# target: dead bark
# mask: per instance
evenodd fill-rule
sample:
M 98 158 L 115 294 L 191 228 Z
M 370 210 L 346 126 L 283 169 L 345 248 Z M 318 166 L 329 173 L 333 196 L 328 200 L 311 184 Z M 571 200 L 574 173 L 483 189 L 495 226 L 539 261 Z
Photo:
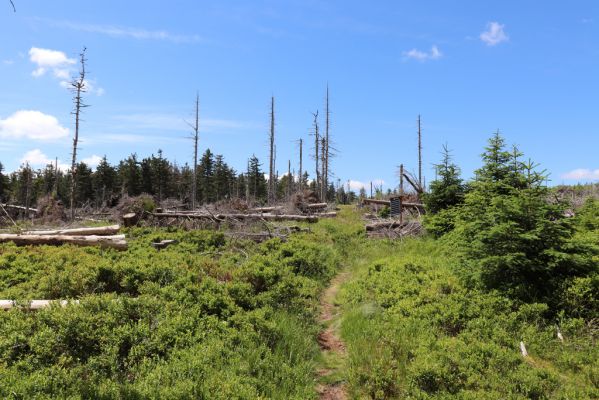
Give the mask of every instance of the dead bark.
M 0 234 L 0 243 L 7 242 L 12 242 L 19 246 L 34 245 L 57 245 L 70 244 L 78 246 L 98 246 L 104 248 L 113 248 L 117 250 L 126 250 L 128 247 L 123 235 L 107 236 L 97 236 L 93 235 L 89 236 L 48 235 L 30 235 L 8 234 Z
M 73 113 L 75 116 L 75 132 L 73 140 L 71 172 L 71 192 L 70 196 L 71 220 L 75 220 L 75 204 L 76 182 L 76 171 L 77 149 L 79 137 L 80 117 L 82 109 L 88 106 L 83 101 L 82 94 L 87 91 L 86 87 L 87 83 L 85 79 L 85 61 L 86 63 L 85 54 L 86 48 L 84 47 L 82 52 L 80 55 L 80 66 L 79 77 L 70 83 L 71 89 L 75 94 L 73 99 L 74 103 L 74 109 Z
M 108 236 L 117 234 L 120 229 L 120 225 L 110 225 L 112 226 L 94 227 L 84 228 L 62 229 L 61 230 L 29 231 L 22 233 L 25 235 L 55 235 L 78 236 L 88 236 L 92 235 L 99 236 Z

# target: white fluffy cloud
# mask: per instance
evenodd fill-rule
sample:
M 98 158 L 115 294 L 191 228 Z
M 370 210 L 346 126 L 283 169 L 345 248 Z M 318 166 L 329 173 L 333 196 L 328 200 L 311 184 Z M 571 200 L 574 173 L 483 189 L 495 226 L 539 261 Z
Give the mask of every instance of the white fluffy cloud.
M 504 32 L 504 25 L 497 22 L 489 22 L 485 31 L 480 34 L 480 39 L 489 46 L 494 46 L 502 42 L 508 41 L 509 39 L 508 35 Z
M 409 51 L 403 53 L 405 59 L 412 59 L 423 62 L 429 60 L 435 60 L 441 58 L 443 54 L 440 51 L 437 46 L 432 46 L 430 52 L 425 52 L 417 49 L 413 49 Z
M 24 154 L 20 161 L 23 164 L 27 163 L 33 167 L 44 167 L 50 164 L 54 165 L 56 161 L 55 159 L 51 159 L 44 154 L 40 149 L 36 149 L 28 151 Z M 66 171 L 70 169 L 68 165 L 58 160 L 58 168 L 63 171 Z
M 30 61 L 36 64 L 37 68 L 31 73 L 35 77 L 39 77 L 45 74 L 48 70 L 52 70 L 55 76 L 62 79 L 68 79 L 69 76 L 70 66 L 76 63 L 75 59 L 68 58 L 64 52 L 55 50 L 32 47 L 29 51 Z
M 56 117 L 38 111 L 30 110 L 20 110 L 5 119 L 0 119 L 0 138 L 11 138 L 15 139 L 24 138 L 38 140 L 52 140 L 67 137 L 69 134 L 69 129 L 62 126 Z
M 29 151 L 24 154 L 20 161 L 23 164 L 27 163 L 34 167 L 44 167 L 50 164 L 55 165 L 56 159 L 51 159 L 39 149 L 34 149 Z M 96 167 L 102 159 L 102 157 L 96 155 L 92 155 L 79 161 L 86 163 L 92 169 Z M 67 164 L 58 159 L 58 168 L 63 171 L 67 171 L 70 170 L 70 164 Z
M 576 169 L 561 175 L 561 179 L 580 181 L 590 181 L 599 180 L 599 169 L 592 170 L 588 169 Z

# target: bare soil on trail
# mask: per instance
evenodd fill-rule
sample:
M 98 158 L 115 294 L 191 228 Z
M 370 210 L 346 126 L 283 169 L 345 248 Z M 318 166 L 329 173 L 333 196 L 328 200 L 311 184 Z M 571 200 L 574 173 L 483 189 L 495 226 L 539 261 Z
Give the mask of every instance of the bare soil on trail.
M 335 299 L 341 286 L 349 277 L 349 272 L 342 272 L 332 279 L 330 286 L 326 289 L 321 298 L 321 313 L 319 317 L 319 322 L 325 326 L 324 330 L 319 333 L 318 341 L 322 351 L 333 353 L 339 357 L 345 357 L 346 353 L 346 348 L 337 331 L 334 322 L 340 315 L 339 307 L 335 303 Z M 319 384 L 317 388 L 320 400 L 343 400 L 348 399 L 347 390 L 344 382 L 330 384 Z M 330 375 L 336 371 L 330 369 L 322 369 L 317 372 L 320 377 L 324 377 Z

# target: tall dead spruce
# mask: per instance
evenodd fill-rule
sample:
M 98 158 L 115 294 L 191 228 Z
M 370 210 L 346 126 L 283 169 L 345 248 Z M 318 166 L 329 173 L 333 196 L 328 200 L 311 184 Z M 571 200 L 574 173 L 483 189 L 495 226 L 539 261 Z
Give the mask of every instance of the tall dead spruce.
M 191 207 L 193 211 L 196 208 L 197 180 L 198 150 L 199 132 L 199 93 L 196 94 L 195 109 L 195 123 L 190 125 L 194 131 L 192 138 L 194 145 L 194 151 L 193 174 L 192 188 L 191 199 Z
M 275 179 L 275 122 L 274 99 L 274 95 L 271 99 L 271 110 L 270 114 L 271 118 L 270 122 L 269 143 L 270 147 L 269 162 L 269 171 L 268 194 L 268 200 L 270 204 L 274 203 L 276 194 Z
M 70 82 L 70 89 L 74 94 L 73 100 L 74 104 L 74 109 L 72 113 L 75 117 L 75 132 L 73 140 L 71 172 L 71 182 L 70 205 L 71 212 L 70 215 L 71 220 L 75 220 L 75 204 L 76 182 L 76 171 L 77 149 L 79 138 L 80 117 L 83 109 L 89 106 L 83 102 L 82 96 L 87 90 L 85 76 L 86 75 L 85 64 L 87 60 L 85 56 L 86 49 L 85 46 L 80 54 L 80 65 L 79 76 Z
M 320 159 L 319 155 L 320 141 L 319 129 L 318 120 L 318 110 L 313 115 L 314 119 L 313 121 L 313 125 L 315 140 L 315 152 L 314 156 L 315 162 L 315 173 L 316 177 L 315 184 L 315 191 L 320 194 L 320 186 L 321 180 L 319 164 Z

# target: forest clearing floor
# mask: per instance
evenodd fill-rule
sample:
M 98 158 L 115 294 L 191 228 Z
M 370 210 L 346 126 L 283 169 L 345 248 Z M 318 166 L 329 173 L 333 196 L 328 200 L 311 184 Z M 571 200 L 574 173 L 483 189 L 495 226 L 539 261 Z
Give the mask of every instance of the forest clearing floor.
M 336 302 L 336 298 L 342 284 L 346 282 L 350 276 L 350 272 L 345 270 L 332 279 L 329 286 L 323 293 L 320 304 L 321 312 L 318 321 L 323 326 L 323 330 L 319 333 L 318 340 L 322 353 L 324 365 L 317 371 L 320 381 L 317 386 L 319 398 L 325 400 L 343 400 L 347 398 L 347 393 L 345 371 L 345 361 L 347 356 L 345 343 L 341 340 L 339 331 L 341 312 L 339 305 Z

